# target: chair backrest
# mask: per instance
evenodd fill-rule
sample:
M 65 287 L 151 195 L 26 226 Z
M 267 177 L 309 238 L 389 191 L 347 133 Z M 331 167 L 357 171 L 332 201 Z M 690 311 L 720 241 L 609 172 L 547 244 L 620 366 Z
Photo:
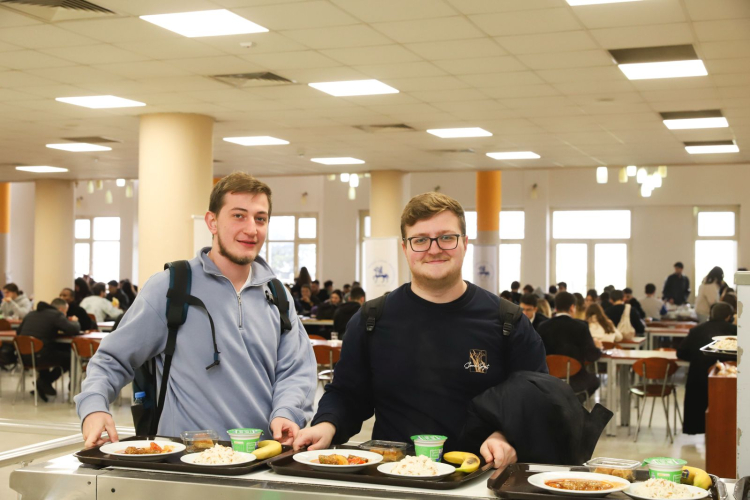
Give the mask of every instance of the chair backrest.
M 340 358 L 341 348 L 339 347 L 331 347 L 327 345 L 313 345 L 313 349 L 315 354 L 317 364 L 329 365 L 332 369 L 334 364 L 338 362 Z
M 605 350 L 610 350 L 615 348 L 616 346 L 614 342 L 602 341 L 602 348 Z
M 8 331 L 12 330 L 12 329 L 11 323 L 4 319 L 0 319 L 0 331 Z
M 95 315 L 91 313 L 88 313 L 88 316 L 95 325 L 97 324 L 97 319 Z
M 326 340 L 323 336 L 311 334 L 309 334 L 308 337 L 312 340 Z
M 580 362 L 570 357 L 562 355 L 548 355 L 546 359 L 550 375 L 567 381 L 568 383 L 570 377 L 578 373 L 582 367 Z
M 671 376 L 677 371 L 678 367 L 675 361 L 664 358 L 654 357 L 634 361 L 633 366 L 633 371 L 639 376 L 651 380 L 662 380 Z
M 100 344 L 100 341 L 96 339 L 85 338 L 79 337 L 74 337 L 72 340 L 72 346 L 75 352 L 79 357 L 88 358 L 93 357 L 97 350 Z
M 38 352 L 42 349 L 44 345 L 42 341 L 34 337 L 29 336 L 25 335 L 19 335 L 14 339 L 14 343 L 18 352 L 22 355 L 30 355 L 34 354 Z
M 665 347 L 662 347 L 658 348 L 658 351 L 669 352 L 676 352 L 676 349 L 674 348 Z

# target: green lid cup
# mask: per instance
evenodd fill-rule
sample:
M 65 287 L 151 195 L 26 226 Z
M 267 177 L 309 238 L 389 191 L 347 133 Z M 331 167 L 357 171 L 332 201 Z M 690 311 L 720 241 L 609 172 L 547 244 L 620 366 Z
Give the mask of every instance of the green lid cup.
M 253 453 L 257 446 L 259 440 L 264 431 L 260 429 L 250 428 L 238 428 L 229 430 L 226 432 L 229 434 L 233 450 L 238 452 Z
M 447 440 L 447 436 L 435 435 L 416 435 L 411 437 L 415 447 L 415 452 L 417 456 L 425 456 L 435 462 L 440 462 L 442 458 L 444 442 Z
M 645 460 L 644 464 L 649 466 L 649 477 L 667 480 L 677 483 L 680 483 L 682 474 L 682 468 L 687 464 L 686 460 L 664 457 L 653 457 Z

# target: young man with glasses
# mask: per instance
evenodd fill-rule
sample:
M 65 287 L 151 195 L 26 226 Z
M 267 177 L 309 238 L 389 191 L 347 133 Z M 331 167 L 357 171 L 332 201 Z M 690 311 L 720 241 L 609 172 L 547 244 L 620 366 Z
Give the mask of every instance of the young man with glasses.
M 332 443 L 343 443 L 360 431 L 362 422 L 376 414 L 373 439 L 409 442 L 412 435 L 435 434 L 447 436 L 445 451 L 461 450 L 458 438 L 466 420 L 468 406 L 473 398 L 504 381 L 510 373 L 517 371 L 547 372 L 544 346 L 527 318 L 523 314 L 510 335 L 505 338 L 499 312 L 499 297 L 462 279 L 461 270 L 468 244 L 464 211 L 458 201 L 439 193 L 426 193 L 413 198 L 404 209 L 401 219 L 402 248 L 412 274 L 412 282 L 403 285 L 388 295 L 382 314 L 372 332 L 366 332 L 366 316 L 360 310 L 347 325 L 346 338 L 333 383 L 327 386 L 311 427 L 300 431 L 294 443 L 294 448 L 325 449 Z M 516 460 L 516 452 L 500 432 L 493 432 L 477 450 L 498 468 Z

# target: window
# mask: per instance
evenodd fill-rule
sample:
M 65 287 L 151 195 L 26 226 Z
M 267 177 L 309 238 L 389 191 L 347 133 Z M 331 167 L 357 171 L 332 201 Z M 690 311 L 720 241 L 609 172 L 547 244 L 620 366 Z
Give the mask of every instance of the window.
M 631 212 L 627 210 L 577 210 L 575 211 L 553 211 L 552 218 L 554 277 L 555 283 L 566 282 L 571 293 L 576 292 L 583 294 L 590 288 L 596 288 L 600 293 L 605 286 L 612 285 L 618 289 L 626 288 L 628 281 L 628 242 L 631 232 Z
M 733 285 L 734 275 L 737 269 L 737 226 L 736 207 L 729 208 L 715 208 L 697 207 L 696 212 L 695 273 L 693 289 L 696 295 L 700 284 L 711 269 L 716 266 L 721 267 L 724 272 L 724 280 L 731 286 Z
M 74 270 L 75 276 L 90 275 L 98 281 L 103 282 L 120 279 L 120 217 L 96 217 L 92 219 L 86 218 L 76 219 L 75 224 Z
M 306 267 L 312 278 L 316 280 L 317 268 L 317 215 L 301 214 L 299 215 L 275 215 L 270 218 L 266 245 L 261 251 L 261 255 L 273 269 L 279 280 L 285 283 L 292 283 L 302 267 Z

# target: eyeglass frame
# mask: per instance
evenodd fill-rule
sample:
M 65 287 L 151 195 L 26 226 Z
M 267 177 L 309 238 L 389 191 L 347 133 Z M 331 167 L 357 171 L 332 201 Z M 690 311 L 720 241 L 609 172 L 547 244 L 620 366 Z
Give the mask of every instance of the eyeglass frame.
M 414 236 L 407 238 L 403 238 L 402 240 L 409 243 L 409 246 L 413 252 L 421 253 L 428 252 L 431 248 L 434 241 L 440 250 L 452 250 L 456 249 L 461 238 L 467 236 L 464 234 L 450 233 L 448 234 L 443 234 L 433 238 L 426 236 Z M 430 240 L 429 246 L 424 250 L 416 250 L 413 248 L 412 239 L 415 238 L 425 238 Z M 456 236 L 456 245 L 452 248 L 445 248 L 441 247 L 438 240 L 444 236 Z

